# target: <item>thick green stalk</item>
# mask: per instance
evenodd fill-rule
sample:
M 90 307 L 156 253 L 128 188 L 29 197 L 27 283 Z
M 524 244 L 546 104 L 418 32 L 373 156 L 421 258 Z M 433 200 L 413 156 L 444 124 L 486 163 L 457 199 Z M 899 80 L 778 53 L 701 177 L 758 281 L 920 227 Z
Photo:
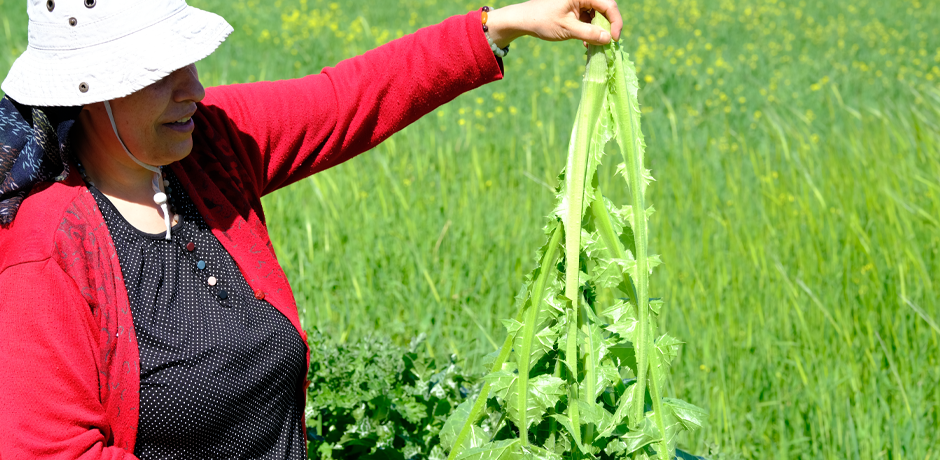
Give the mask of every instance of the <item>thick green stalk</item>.
M 605 202 L 604 197 L 599 189 L 595 191 L 595 196 L 591 204 L 591 210 L 594 220 L 595 226 L 612 258 L 619 259 L 626 259 L 626 253 L 619 239 L 619 236 L 615 234 Z M 636 296 L 635 287 L 629 273 L 623 273 L 624 283 L 629 289 L 626 293 L 631 303 L 636 304 Z
M 596 370 L 595 366 L 596 362 L 595 350 L 593 342 L 593 337 L 588 330 L 589 340 L 587 344 L 588 350 L 588 355 L 585 361 L 585 376 L 582 397 L 588 404 L 595 405 L 596 385 L 595 374 Z M 588 425 L 585 434 L 583 442 L 589 444 L 593 442 L 594 434 L 594 425 Z
M 595 191 L 595 196 L 591 204 L 591 210 L 596 228 L 612 258 L 621 259 L 626 259 L 626 252 L 613 228 L 603 195 L 599 189 Z M 623 273 L 624 284 L 628 289 L 627 295 L 631 302 L 636 306 L 636 289 L 628 273 Z M 628 413 L 633 407 L 628 408 L 624 406 L 630 401 L 634 401 L 634 398 L 629 398 L 624 395 L 620 399 L 619 406 L 615 413 L 621 414 Z M 617 383 L 622 386 L 622 382 Z
M 482 413 L 489 395 L 491 384 L 486 382 L 477 397 L 467 419 L 458 435 L 448 456 L 448 460 L 454 460 L 459 453 L 464 442 L 471 431 L 471 427 Z M 558 251 L 560 241 L 564 232 L 563 225 L 557 224 L 547 245 L 542 261 L 549 260 L 554 264 Z M 499 371 L 508 358 L 512 349 L 513 335 L 509 334 L 506 338 L 492 367 L 491 372 Z M 517 321 L 522 319 L 526 303 L 524 301 L 516 317 Z M 543 270 L 540 275 L 544 274 L 550 270 Z M 545 284 L 541 284 L 543 291 Z M 544 263 L 541 267 L 545 267 Z
M 636 100 L 636 83 L 632 88 L 628 88 L 626 70 L 619 47 L 614 44 L 612 52 L 613 78 L 611 83 L 615 104 L 612 104 L 611 111 L 618 130 L 618 141 L 625 162 L 630 191 L 633 217 L 633 226 L 636 254 L 635 278 L 637 315 L 639 326 L 637 333 L 636 354 L 638 372 L 633 403 L 632 420 L 636 424 L 642 420 L 644 413 L 644 403 L 649 362 L 648 357 L 652 344 L 649 335 L 648 280 L 649 276 L 648 263 L 646 208 L 644 193 L 645 171 L 643 161 L 643 141 L 640 126 L 638 102 Z M 635 70 L 631 79 L 635 81 Z
M 555 364 L 552 375 L 557 378 L 561 378 L 561 372 L 563 364 L 559 356 L 556 356 Z M 553 434 L 557 433 L 557 423 L 556 419 L 552 417 L 549 421 L 549 437 Z
M 568 331 L 566 351 L 566 359 L 571 378 L 568 413 L 573 431 L 572 435 L 580 445 L 580 420 L 577 402 L 578 398 L 578 351 L 577 344 L 579 324 L 579 306 L 581 230 L 584 205 L 585 188 L 588 184 L 586 175 L 592 138 L 606 97 L 607 69 L 607 62 L 601 47 L 591 46 L 588 51 L 588 60 L 584 78 L 582 95 L 572 140 L 569 147 L 565 178 L 566 184 L 565 189 L 567 205 L 564 222 L 566 231 L 565 249 L 566 253 L 565 286 L 565 295 L 571 302 L 568 312 Z M 593 379 L 593 375 L 585 378 Z
M 644 166 L 644 145 L 642 132 L 640 128 L 640 112 L 636 94 L 638 84 L 633 64 L 624 64 L 624 57 L 618 44 L 613 44 L 611 52 L 613 68 L 612 92 L 617 102 L 612 108 L 612 113 L 618 129 L 619 141 L 624 159 L 631 193 L 636 265 L 636 299 L 638 323 L 636 351 L 638 373 L 633 403 L 633 416 L 636 423 L 640 422 L 644 415 L 645 385 L 648 379 L 654 410 L 654 420 L 663 437 L 659 451 L 659 458 L 665 460 L 669 458 L 660 390 L 658 386 L 662 369 L 653 349 L 652 336 L 652 325 L 649 313 L 648 282 L 649 278 L 648 255 L 648 233 L 645 197 L 645 184 L 649 178 Z
M 668 440 L 666 436 L 665 425 L 663 415 L 663 409 L 662 398 L 657 377 L 658 372 L 653 372 L 650 378 L 649 386 L 651 398 L 653 405 L 654 417 L 654 421 L 662 436 L 659 447 L 657 448 L 659 459 L 666 460 L 670 458 L 668 450 Z M 649 355 L 649 360 L 651 369 L 661 371 L 660 360 L 657 353 L 654 349 Z
M 549 246 L 540 262 L 540 270 L 539 275 L 532 286 L 528 306 L 523 324 L 523 339 L 521 349 L 517 352 L 518 370 L 518 378 L 517 383 L 518 387 L 517 401 L 520 413 L 519 417 L 520 421 L 519 431 L 522 446 L 528 444 L 528 392 L 529 375 L 531 366 L 530 359 L 538 314 L 543 307 L 543 302 L 545 294 L 545 289 L 555 269 L 557 250 L 564 230 L 562 225 L 558 225 L 552 235 Z

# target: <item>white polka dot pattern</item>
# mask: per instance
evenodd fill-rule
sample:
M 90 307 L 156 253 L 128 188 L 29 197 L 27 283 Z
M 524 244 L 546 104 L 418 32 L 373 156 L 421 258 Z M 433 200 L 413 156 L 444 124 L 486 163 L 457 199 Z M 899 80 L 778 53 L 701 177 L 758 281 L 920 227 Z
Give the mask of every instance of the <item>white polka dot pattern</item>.
M 293 325 L 269 303 L 257 299 L 232 258 L 214 236 L 176 179 L 170 175 L 171 203 L 180 215 L 180 222 L 173 227 L 172 240 L 164 240 L 165 234 L 145 234 L 129 224 L 102 193 L 90 186 L 114 240 L 129 297 L 140 353 L 140 416 L 135 455 L 142 459 L 161 458 L 188 459 L 223 458 L 306 459 L 303 429 L 303 382 L 306 365 L 306 347 Z

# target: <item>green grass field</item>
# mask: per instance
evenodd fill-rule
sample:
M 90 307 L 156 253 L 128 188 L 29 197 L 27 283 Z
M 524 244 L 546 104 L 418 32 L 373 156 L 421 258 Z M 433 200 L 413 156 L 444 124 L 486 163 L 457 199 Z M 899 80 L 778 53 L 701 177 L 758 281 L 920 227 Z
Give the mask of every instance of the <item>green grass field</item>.
M 648 162 L 656 179 L 647 195 L 657 210 L 650 223 L 650 249 L 666 262 L 651 278 L 651 295 L 666 299 L 661 327 L 686 342 L 665 393 L 709 409 L 711 424 L 680 444 L 694 453 L 706 453 L 711 446 L 741 458 L 940 459 L 940 144 L 940 3 L 909 0 L 836 0 L 829 2 L 762 0 L 620 0 L 626 24 L 624 43 L 639 66 Z M 304 322 L 344 341 L 377 331 L 403 343 L 419 333 L 427 333 L 427 352 L 475 366 L 502 341 L 501 319 L 511 316 L 514 296 L 541 240 L 540 228 L 552 208 L 555 178 L 564 163 L 584 62 L 581 43 L 546 43 L 524 38 L 512 45 L 505 79 L 458 98 L 359 158 L 265 198 L 271 237 L 294 289 Z M 223 14 L 237 30 L 217 52 L 198 65 L 205 85 L 298 77 L 480 4 L 440 0 L 272 1 L 191 0 L 191 4 Z M 26 46 L 24 0 L 0 0 L 0 76 Z M 605 166 L 606 184 L 616 184 L 613 164 Z M 625 189 L 603 192 L 624 202 Z

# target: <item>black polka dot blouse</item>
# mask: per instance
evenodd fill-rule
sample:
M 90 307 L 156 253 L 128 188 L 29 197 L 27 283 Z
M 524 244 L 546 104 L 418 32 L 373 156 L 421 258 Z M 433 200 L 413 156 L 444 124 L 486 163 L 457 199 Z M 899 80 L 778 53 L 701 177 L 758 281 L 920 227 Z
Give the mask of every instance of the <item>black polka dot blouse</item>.
M 140 415 L 135 454 L 142 459 L 194 459 L 221 458 L 305 459 L 306 451 L 303 429 L 303 381 L 306 368 L 306 347 L 292 323 L 265 300 L 257 300 L 233 259 L 212 233 L 173 175 L 168 173 L 170 202 L 181 220 L 172 228 L 172 240 L 165 240 L 165 234 L 147 234 L 130 225 L 103 194 L 93 186 L 89 185 L 112 235 L 127 288 L 140 354 Z

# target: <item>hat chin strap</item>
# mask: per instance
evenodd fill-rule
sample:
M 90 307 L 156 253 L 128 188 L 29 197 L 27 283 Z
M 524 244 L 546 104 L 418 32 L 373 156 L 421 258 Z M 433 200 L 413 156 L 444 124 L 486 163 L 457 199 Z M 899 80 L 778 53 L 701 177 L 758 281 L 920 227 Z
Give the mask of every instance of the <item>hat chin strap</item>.
M 168 208 L 168 198 L 165 192 L 163 179 L 161 173 L 161 167 L 154 166 L 146 164 L 135 157 L 127 148 L 118 132 L 115 121 L 109 101 L 104 101 L 105 108 L 111 124 L 113 131 L 126 154 L 138 165 L 154 173 L 152 181 L 152 188 L 155 194 L 153 200 L 161 209 L 164 217 L 166 228 L 166 233 L 165 240 L 171 240 L 171 220 Z

